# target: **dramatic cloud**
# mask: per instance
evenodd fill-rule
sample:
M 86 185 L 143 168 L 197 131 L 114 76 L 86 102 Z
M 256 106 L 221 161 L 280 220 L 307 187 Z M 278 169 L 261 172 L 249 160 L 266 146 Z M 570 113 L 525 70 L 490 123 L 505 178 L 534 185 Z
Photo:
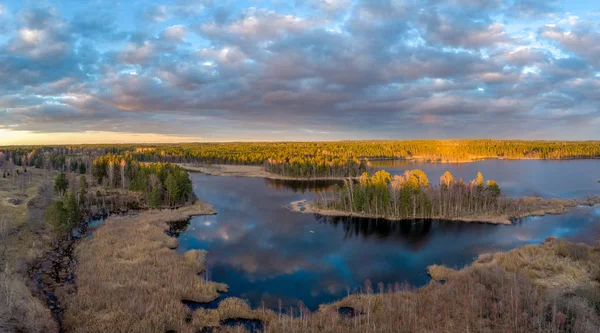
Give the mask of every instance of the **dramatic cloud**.
M 265 140 L 458 137 L 599 139 L 600 111 L 600 29 L 594 7 L 582 0 L 572 2 L 516 0 L 356 0 L 317 0 L 288 2 L 177 0 L 167 4 L 156 2 L 116 2 L 101 0 L 89 4 L 46 1 L 42 4 L 0 3 L 0 129 L 10 133 L 45 133 L 90 131 L 124 133 L 150 133 L 208 140 Z

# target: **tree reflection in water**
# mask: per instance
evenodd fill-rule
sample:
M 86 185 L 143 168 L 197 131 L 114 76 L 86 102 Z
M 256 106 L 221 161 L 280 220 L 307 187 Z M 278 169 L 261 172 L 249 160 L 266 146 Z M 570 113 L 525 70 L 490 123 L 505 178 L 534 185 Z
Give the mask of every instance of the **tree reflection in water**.
M 441 222 L 439 220 L 425 219 L 419 219 L 404 221 L 392 221 L 381 219 L 375 219 L 355 217 L 344 217 L 326 216 L 315 214 L 315 218 L 321 223 L 333 225 L 335 227 L 341 226 L 345 232 L 344 239 L 352 239 L 360 236 L 364 239 L 374 238 L 381 239 L 399 240 L 411 244 L 416 248 L 420 248 L 427 240 L 432 229 L 432 224 Z

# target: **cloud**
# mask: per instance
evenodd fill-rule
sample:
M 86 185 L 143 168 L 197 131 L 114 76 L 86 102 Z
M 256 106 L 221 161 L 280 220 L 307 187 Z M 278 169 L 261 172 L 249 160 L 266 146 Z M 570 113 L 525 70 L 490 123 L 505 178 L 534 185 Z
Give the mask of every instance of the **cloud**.
M 21 14 L 21 20 L 22 24 L 18 29 L 12 39 L 7 46 L 8 52 L 17 55 L 23 55 L 37 60 L 54 59 L 64 56 L 69 52 L 72 41 L 67 29 L 65 22 L 61 19 L 53 8 L 37 9 L 27 11 Z
M 323 24 L 320 20 L 305 19 L 292 15 L 285 15 L 269 10 L 263 9 L 249 8 L 241 14 L 240 18 L 224 25 L 214 22 L 201 24 L 198 29 L 199 33 L 208 38 L 231 42 L 244 40 L 256 42 L 264 41 L 279 37 L 286 34 L 291 34 L 298 33 Z
M 540 128 L 539 133 L 559 132 L 565 138 L 581 138 L 596 132 L 592 125 L 599 116 L 597 91 L 600 53 L 600 27 L 556 6 L 555 2 L 508 0 L 475 0 L 425 1 L 385 0 L 368 1 L 322 0 L 288 3 L 194 1 L 180 0 L 165 4 L 95 2 L 94 7 L 70 7 L 61 2 L 49 1 L 49 7 L 16 6 L 0 16 L 7 32 L 0 39 L 0 123 L 19 124 L 19 131 L 58 132 L 82 128 L 88 130 L 169 134 L 196 136 L 199 128 L 206 139 L 300 139 L 310 137 L 328 139 L 487 136 L 523 136 L 527 128 Z M 488 130 L 473 125 L 496 124 Z M 464 127 L 474 128 L 465 135 Z
M 540 36 L 557 42 L 562 49 L 585 59 L 596 66 L 600 66 L 600 30 L 597 24 L 592 24 L 585 22 L 575 22 L 571 29 L 567 29 L 556 26 L 546 26 L 540 29 Z
M 509 39 L 502 24 L 496 22 L 490 23 L 470 20 L 463 17 L 450 17 L 441 15 L 437 12 L 429 12 L 422 15 L 421 19 L 425 29 L 425 37 L 432 42 L 455 47 L 474 48 L 490 47 L 500 43 L 507 43 Z
M 542 1 L 532 0 L 516 0 L 513 5 L 508 12 L 510 15 L 525 18 L 540 18 L 553 13 L 557 12 L 559 9 L 559 0 L 546 0 Z
M 155 5 L 157 6 L 152 6 L 144 9 L 142 13 L 143 17 L 148 20 L 152 22 L 161 22 L 167 20 L 170 16 L 169 12 L 168 14 L 167 6 L 163 5 Z

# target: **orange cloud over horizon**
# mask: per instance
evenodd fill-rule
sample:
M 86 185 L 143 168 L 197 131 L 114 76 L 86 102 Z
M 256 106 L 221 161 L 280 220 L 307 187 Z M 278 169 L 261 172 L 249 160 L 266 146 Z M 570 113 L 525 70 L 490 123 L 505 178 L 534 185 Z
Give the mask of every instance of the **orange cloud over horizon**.
M 171 143 L 208 141 L 200 137 L 193 137 L 169 135 L 150 133 L 114 132 L 102 131 L 91 131 L 77 132 L 40 133 L 28 131 L 20 131 L 0 129 L 0 146 L 17 145 L 29 145 L 62 144 L 95 144 L 104 143 L 108 144 L 129 143 Z

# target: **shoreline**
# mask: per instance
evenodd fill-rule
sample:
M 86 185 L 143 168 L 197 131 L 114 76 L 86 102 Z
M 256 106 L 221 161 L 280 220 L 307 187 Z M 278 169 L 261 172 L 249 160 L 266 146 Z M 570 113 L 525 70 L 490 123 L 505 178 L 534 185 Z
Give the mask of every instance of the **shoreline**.
M 266 171 L 262 165 L 218 164 L 203 164 L 181 163 L 174 163 L 189 172 L 197 172 L 215 176 L 263 178 L 267 179 L 276 180 L 307 181 L 318 181 L 322 180 L 329 181 L 340 181 L 350 179 L 359 179 L 360 177 L 297 177 L 279 175 Z M 499 160 L 514 161 L 527 160 L 560 161 L 587 160 L 598 160 L 600 157 L 579 157 L 557 158 L 508 158 L 492 156 L 474 157 L 461 160 L 434 160 L 430 158 L 422 156 L 413 156 L 404 158 L 373 158 L 368 160 L 371 162 L 384 162 L 382 163 L 406 162 L 436 164 L 465 164 L 485 161 L 488 160 Z M 385 168 L 386 166 L 376 166 L 376 168 Z
M 197 331 L 205 327 L 218 326 L 220 317 L 227 317 L 222 314 L 235 299 L 230 300 L 208 315 L 190 310 L 183 302 L 207 303 L 215 300 L 228 291 L 228 285 L 207 279 L 201 274 L 206 268 L 205 258 L 208 252 L 201 250 L 191 250 L 181 253 L 174 251 L 179 245 L 178 239 L 168 234 L 171 224 L 187 220 L 195 216 L 214 215 L 218 213 L 210 204 L 197 200 L 194 204 L 175 209 L 158 209 L 141 211 L 133 215 L 120 216 L 114 215 L 107 218 L 102 226 L 96 229 L 93 237 L 84 240 L 76 245 L 74 252 L 78 261 L 76 278 L 77 292 L 68 298 L 63 320 L 64 330 L 76 330 L 81 327 L 87 327 L 92 331 L 103 331 L 106 327 L 121 326 L 132 332 L 159 332 L 153 324 L 158 323 L 180 332 Z M 135 311 L 142 305 L 154 309 L 150 317 L 143 311 Z M 123 301 L 124 297 L 135 301 Z
M 476 156 L 464 159 L 456 160 L 436 160 L 428 157 L 415 155 L 417 156 L 393 158 L 369 158 L 369 162 L 393 162 L 397 161 L 402 162 L 412 162 L 436 164 L 462 164 L 486 161 L 487 160 L 495 160 L 518 161 L 522 160 L 559 161 L 588 160 L 596 160 L 600 159 L 600 156 L 580 157 L 551 158 L 537 158 L 527 157 L 523 158 L 513 157 L 484 156 Z
M 600 204 L 600 197 L 591 197 L 584 201 L 573 199 L 546 199 L 535 197 L 524 197 L 515 200 L 524 200 L 529 206 L 524 208 L 528 211 L 512 216 L 507 214 L 497 215 L 478 215 L 458 217 L 418 217 L 412 218 L 396 217 L 378 216 L 361 212 L 350 212 L 333 209 L 324 209 L 316 207 L 306 200 L 301 200 L 292 202 L 285 207 L 293 212 L 308 214 L 315 214 L 334 217 L 352 217 L 376 219 L 382 219 L 394 222 L 405 221 L 410 221 L 416 219 L 434 219 L 457 222 L 472 223 L 484 223 L 502 225 L 513 225 L 513 220 L 536 216 L 554 215 L 558 215 L 566 213 L 579 206 L 592 206 Z
M 323 180 L 336 181 L 340 181 L 348 179 L 358 179 L 358 177 L 314 177 L 310 178 L 298 177 L 292 177 L 279 175 L 265 171 L 262 166 L 252 165 L 236 165 L 220 164 L 194 165 L 187 163 L 175 163 L 188 172 L 198 172 L 214 176 L 246 177 L 255 178 L 262 178 L 274 180 L 308 181 L 319 181 Z

